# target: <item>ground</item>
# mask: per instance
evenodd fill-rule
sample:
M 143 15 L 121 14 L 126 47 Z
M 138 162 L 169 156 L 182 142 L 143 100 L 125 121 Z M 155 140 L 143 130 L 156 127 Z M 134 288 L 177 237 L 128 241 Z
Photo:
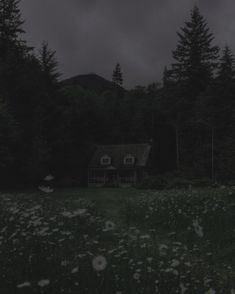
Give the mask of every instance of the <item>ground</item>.
M 235 293 L 235 189 L 231 187 L 222 187 L 218 189 L 190 190 L 151 191 L 131 189 L 57 189 L 51 193 L 44 193 L 39 191 L 7 192 L 0 193 L 0 276 L 0 293 L 48 293 L 52 294 L 65 293 L 117 294 L 160 293 L 166 294 L 177 293 Z

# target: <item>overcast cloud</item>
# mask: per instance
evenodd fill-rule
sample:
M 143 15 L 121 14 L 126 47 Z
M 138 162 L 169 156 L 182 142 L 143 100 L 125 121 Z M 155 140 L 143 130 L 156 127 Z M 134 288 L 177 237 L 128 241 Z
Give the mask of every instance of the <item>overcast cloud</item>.
M 51 48 L 56 50 L 61 72 L 67 77 L 94 72 L 106 78 L 110 79 L 116 61 L 120 63 L 124 73 L 125 86 L 129 88 L 138 84 L 145 85 L 156 81 L 160 81 L 164 66 L 171 64 L 171 53 L 175 48 L 177 40 L 176 33 L 183 24 L 189 17 L 190 10 L 196 3 L 207 20 L 211 30 L 215 35 L 215 44 L 222 46 L 228 43 L 235 52 L 235 0 L 203 0 L 199 1 L 187 0 L 21 0 L 22 15 L 25 21 L 26 38 L 31 46 L 39 48 L 43 40 L 48 41 Z

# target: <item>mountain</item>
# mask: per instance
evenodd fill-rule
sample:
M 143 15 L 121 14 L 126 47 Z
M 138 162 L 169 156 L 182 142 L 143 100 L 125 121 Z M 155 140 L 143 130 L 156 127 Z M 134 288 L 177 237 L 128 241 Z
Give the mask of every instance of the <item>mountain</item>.
M 66 79 L 61 82 L 63 86 L 79 86 L 87 90 L 95 91 L 96 93 L 100 93 L 104 92 L 108 90 L 113 90 L 114 88 L 114 86 L 112 82 L 96 74 L 92 74 L 79 75 Z

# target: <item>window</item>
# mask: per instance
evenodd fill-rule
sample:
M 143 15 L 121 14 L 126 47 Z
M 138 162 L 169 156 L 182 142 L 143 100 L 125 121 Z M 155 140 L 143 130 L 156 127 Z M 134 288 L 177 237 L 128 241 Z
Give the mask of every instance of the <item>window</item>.
M 105 156 L 102 156 L 100 161 L 101 165 L 110 165 L 111 163 L 111 157 L 107 155 L 103 155 Z
M 135 161 L 135 157 L 132 155 L 130 154 L 124 157 L 124 164 L 127 165 L 134 165 Z

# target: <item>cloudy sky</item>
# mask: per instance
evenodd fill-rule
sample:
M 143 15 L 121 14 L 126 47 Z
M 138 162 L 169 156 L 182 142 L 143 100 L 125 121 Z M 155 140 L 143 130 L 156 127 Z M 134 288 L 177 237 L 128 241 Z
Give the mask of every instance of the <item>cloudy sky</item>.
M 112 0 L 21 0 L 21 9 L 25 23 L 26 37 L 30 45 L 39 48 L 43 40 L 47 41 L 52 49 L 56 50 L 61 72 L 67 77 L 94 72 L 110 80 L 115 63 L 119 62 L 123 70 L 125 85 L 128 89 L 138 84 L 145 85 L 160 80 L 164 66 L 171 63 L 171 52 L 175 48 L 177 40 L 176 33 L 188 17 L 193 6 L 197 4 L 207 20 L 212 31 L 215 35 L 215 44 L 222 46 L 228 43 L 235 52 L 235 0 Z

